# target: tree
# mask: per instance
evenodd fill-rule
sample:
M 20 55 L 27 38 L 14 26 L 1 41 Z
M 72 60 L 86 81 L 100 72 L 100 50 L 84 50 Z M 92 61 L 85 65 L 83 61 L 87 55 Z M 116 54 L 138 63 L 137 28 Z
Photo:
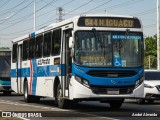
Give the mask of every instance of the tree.
M 0 47 L 0 49 L 11 49 L 8 47 Z
M 153 37 L 149 37 L 145 38 L 145 42 L 146 48 L 145 53 L 145 57 L 144 61 L 145 69 L 149 69 L 149 57 L 150 59 L 150 68 L 152 69 L 156 69 L 157 67 L 157 37 L 155 34 Z

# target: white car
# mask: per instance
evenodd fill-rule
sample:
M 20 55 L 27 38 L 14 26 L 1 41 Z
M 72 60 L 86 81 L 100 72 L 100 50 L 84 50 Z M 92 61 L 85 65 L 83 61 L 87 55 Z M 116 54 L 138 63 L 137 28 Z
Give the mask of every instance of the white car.
M 147 101 L 149 103 L 153 103 L 155 99 L 156 100 L 160 100 L 160 71 L 156 70 L 145 70 L 145 74 L 144 87 L 144 95 L 143 97 L 145 98 L 137 99 L 137 101 L 140 105 L 141 104 L 145 103 Z

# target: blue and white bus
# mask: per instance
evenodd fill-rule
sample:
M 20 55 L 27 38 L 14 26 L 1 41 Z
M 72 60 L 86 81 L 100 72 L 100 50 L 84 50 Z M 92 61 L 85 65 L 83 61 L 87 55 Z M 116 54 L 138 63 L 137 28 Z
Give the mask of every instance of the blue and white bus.
M 87 15 L 77 16 L 61 22 L 52 24 L 42 29 L 23 36 L 12 41 L 13 43 L 11 69 L 11 85 L 13 90 L 17 93 L 24 94 L 24 98 L 26 102 L 34 102 L 39 101 L 41 97 L 51 97 L 55 99 L 55 102 L 61 109 L 69 106 L 71 102 L 76 102 L 92 100 L 109 103 L 112 108 L 120 108 L 125 98 L 138 98 L 143 96 L 143 92 L 144 86 L 143 82 L 144 76 L 144 46 L 142 25 L 139 19 L 131 16 L 109 15 L 103 14 L 105 15 Z
M 0 92 L 3 92 L 4 95 L 10 95 L 12 91 L 11 88 L 11 81 L 10 77 L 11 61 L 11 49 L 6 49 L 8 48 L 4 49 L 0 48 Z

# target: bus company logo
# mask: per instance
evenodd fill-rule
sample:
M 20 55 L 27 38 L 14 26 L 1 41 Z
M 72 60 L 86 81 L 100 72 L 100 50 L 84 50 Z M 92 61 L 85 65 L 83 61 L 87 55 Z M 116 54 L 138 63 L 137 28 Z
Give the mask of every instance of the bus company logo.
M 50 64 L 50 59 L 46 58 L 48 59 L 39 59 L 38 61 L 38 65 L 43 65 Z
M 111 83 L 115 85 L 116 83 L 117 85 L 117 82 L 113 80 L 111 80 Z
M 2 112 L 2 117 L 12 117 L 11 114 L 11 112 Z

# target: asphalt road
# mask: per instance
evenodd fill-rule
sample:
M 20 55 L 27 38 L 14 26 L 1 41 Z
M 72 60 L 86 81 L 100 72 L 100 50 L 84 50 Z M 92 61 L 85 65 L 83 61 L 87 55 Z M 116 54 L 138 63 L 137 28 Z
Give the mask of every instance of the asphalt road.
M 160 101 L 156 101 L 152 104 L 148 104 L 148 103 L 141 105 L 137 104 L 135 100 L 125 100 L 125 102 L 120 109 L 111 109 L 108 103 L 101 103 L 93 101 L 87 102 L 82 102 L 75 104 L 74 104 L 68 109 L 60 109 L 54 105 L 54 100 L 52 99 L 41 98 L 41 101 L 38 103 L 25 103 L 22 96 L 14 94 L 13 94 L 9 96 L 4 96 L 0 93 L 0 110 L 2 117 L 1 116 L 0 119 L 5 120 L 7 112 L 12 115 L 11 119 L 15 119 L 34 120 L 47 119 L 45 120 L 52 119 L 62 119 L 67 120 L 65 119 L 72 120 L 76 120 L 74 119 L 81 120 L 99 120 L 104 119 L 111 120 L 116 119 L 123 120 L 134 119 L 132 120 L 143 119 L 149 119 L 147 120 L 154 119 L 160 119 Z M 7 117 L 7 120 L 10 118 L 11 117 Z

